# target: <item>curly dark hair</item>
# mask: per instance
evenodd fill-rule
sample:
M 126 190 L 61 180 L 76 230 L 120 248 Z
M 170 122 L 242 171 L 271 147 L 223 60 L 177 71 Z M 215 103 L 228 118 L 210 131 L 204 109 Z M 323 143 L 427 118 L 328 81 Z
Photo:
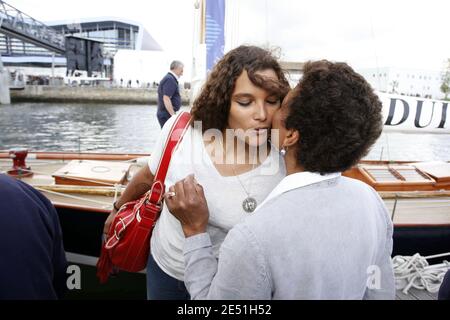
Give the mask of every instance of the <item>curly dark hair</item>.
M 297 147 L 297 162 L 306 170 L 311 172 L 328 173 L 345 171 L 357 163 L 367 152 L 380 135 L 382 130 L 382 105 L 378 97 L 365 79 L 345 63 L 335 63 L 325 60 L 313 62 L 307 62 L 304 67 L 303 76 L 296 88 L 289 103 L 289 114 L 285 121 L 286 128 L 298 130 L 300 136 Z
M 276 58 L 268 51 L 255 46 L 239 46 L 226 54 L 215 66 L 209 75 L 208 78 L 199 95 L 194 102 L 191 114 L 194 121 L 202 121 L 202 128 L 203 132 L 212 128 L 224 130 L 228 124 L 228 120 L 231 104 L 231 99 L 237 78 L 246 70 L 249 78 L 255 85 L 266 90 L 272 94 L 279 96 L 280 102 L 287 93 L 289 89 L 289 84 Z M 262 77 L 254 72 L 271 69 L 276 73 L 279 81 L 275 82 Z

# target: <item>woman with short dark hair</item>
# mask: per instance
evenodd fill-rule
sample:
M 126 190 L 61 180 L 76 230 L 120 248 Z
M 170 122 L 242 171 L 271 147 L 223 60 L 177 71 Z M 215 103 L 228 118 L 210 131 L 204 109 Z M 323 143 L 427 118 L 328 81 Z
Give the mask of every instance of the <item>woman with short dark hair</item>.
M 273 139 L 285 160 L 287 175 L 249 218 L 231 229 L 222 245 L 218 261 L 213 254 L 206 224 L 208 220 L 208 206 L 213 205 L 203 197 L 203 187 L 191 176 L 171 188 L 178 196 L 166 200 L 170 210 L 181 222 L 185 236 L 184 253 L 186 267 L 185 282 L 192 299 L 395 299 L 395 288 L 391 259 L 393 226 L 383 202 L 375 190 L 363 182 L 341 176 L 341 172 L 357 163 L 379 136 L 382 130 L 381 103 L 368 83 L 345 63 L 333 63 L 323 60 L 305 64 L 303 77 L 295 89 L 290 92 L 273 118 L 273 128 L 279 130 L 279 139 Z

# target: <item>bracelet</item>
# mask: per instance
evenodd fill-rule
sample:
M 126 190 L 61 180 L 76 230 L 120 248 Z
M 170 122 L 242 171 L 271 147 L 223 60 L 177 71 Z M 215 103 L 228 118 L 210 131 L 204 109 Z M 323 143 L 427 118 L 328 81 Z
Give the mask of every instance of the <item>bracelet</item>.
M 116 206 L 118 205 L 115 203 L 119 202 L 117 201 L 113 203 L 113 206 L 116 211 L 119 211 L 120 209 L 121 208 Z

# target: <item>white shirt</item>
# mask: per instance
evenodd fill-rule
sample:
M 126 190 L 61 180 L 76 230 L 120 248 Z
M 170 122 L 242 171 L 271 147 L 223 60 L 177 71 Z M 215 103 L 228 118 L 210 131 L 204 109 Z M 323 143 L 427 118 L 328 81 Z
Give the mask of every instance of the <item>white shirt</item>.
M 264 162 L 258 167 L 237 177 L 233 176 L 224 177 L 218 172 L 204 146 L 202 134 L 200 130 L 189 127 L 182 141 L 173 154 L 165 182 L 167 191 L 170 186 L 194 173 L 196 179 L 203 187 L 208 204 L 210 215 L 209 223 L 207 230 L 211 237 L 214 254 L 218 256 L 219 248 L 228 232 L 233 226 L 252 214 L 244 211 L 242 207 L 242 203 L 249 193 L 258 203 L 262 202 L 272 190 L 285 176 L 285 167 L 284 162 L 277 151 L 273 148 Z M 184 265 L 183 248 L 185 237 L 180 223 L 164 206 L 160 217 L 153 231 L 151 242 L 151 253 L 158 266 L 169 275 L 179 280 L 184 281 Z M 154 174 L 160 159 L 163 146 L 172 125 L 176 117 L 171 117 L 164 126 L 149 161 L 150 171 Z
M 180 78 L 178 75 L 171 71 L 168 72 L 173 75 L 177 80 L 177 82 Z
M 313 184 L 321 182 L 327 180 L 331 180 L 341 176 L 340 172 L 336 173 L 326 174 L 322 175 L 317 173 L 309 172 L 299 172 L 287 176 L 276 186 L 265 200 L 259 205 L 255 211 L 257 211 L 267 203 L 271 201 L 282 194 L 291 190 L 307 186 Z

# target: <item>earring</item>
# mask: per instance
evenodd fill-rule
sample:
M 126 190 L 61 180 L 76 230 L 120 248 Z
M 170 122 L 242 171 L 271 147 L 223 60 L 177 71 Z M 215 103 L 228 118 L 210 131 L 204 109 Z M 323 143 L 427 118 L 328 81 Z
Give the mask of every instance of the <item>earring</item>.
M 285 157 L 284 156 L 286 155 L 287 151 L 287 147 L 282 147 L 282 149 L 280 151 L 281 156 Z

